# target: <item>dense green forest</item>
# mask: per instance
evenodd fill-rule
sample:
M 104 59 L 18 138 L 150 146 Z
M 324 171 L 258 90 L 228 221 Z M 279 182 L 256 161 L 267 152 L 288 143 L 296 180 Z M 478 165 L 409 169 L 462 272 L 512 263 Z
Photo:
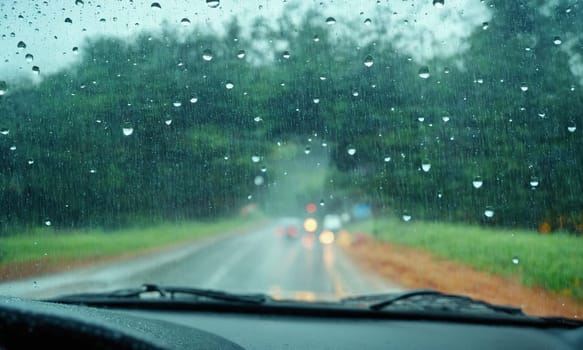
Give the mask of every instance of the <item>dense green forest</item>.
M 282 16 L 275 28 L 257 20 L 248 40 L 235 20 L 222 36 L 197 29 L 184 37 L 169 27 L 158 32 L 144 33 L 130 40 L 113 37 L 91 38 L 80 50 L 79 62 L 45 78 L 38 84 L 0 82 L 7 93 L 0 95 L 0 219 L 5 235 L 14 225 L 117 226 L 136 220 L 200 218 L 237 213 L 244 204 L 256 203 L 267 211 L 282 215 L 305 200 L 326 202 L 326 210 L 343 210 L 358 202 L 370 203 L 376 215 L 410 213 L 414 218 L 536 228 L 546 221 L 554 229 L 581 230 L 583 223 L 583 92 L 579 79 L 571 72 L 569 60 L 574 53 L 583 54 L 583 41 L 572 33 L 583 33 L 583 22 L 574 12 L 559 8 L 547 16 L 517 1 L 497 2 L 491 24 L 479 23 L 469 40 L 469 49 L 455 57 L 437 58 L 420 64 L 384 41 L 382 22 L 373 20 L 368 30 L 379 38 L 361 46 L 355 38 L 333 36 L 321 13 L 309 12 L 298 27 Z M 288 173 L 276 166 L 283 158 L 316 157 L 326 159 L 325 186 L 318 190 L 308 187 L 296 194 L 299 202 L 281 206 L 269 201 L 269 191 Z M 280 51 L 275 43 L 286 42 L 286 48 Z M 265 42 L 265 53 L 255 43 Z

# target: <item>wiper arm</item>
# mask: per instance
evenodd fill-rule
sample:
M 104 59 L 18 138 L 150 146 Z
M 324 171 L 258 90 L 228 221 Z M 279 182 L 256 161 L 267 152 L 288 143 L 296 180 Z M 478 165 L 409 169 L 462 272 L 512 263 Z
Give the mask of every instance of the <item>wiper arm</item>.
M 178 300 L 177 295 L 183 295 L 232 302 L 258 304 L 264 303 L 267 299 L 267 296 L 262 294 L 237 294 L 214 290 L 185 287 L 160 286 L 155 284 L 143 284 L 140 288 L 120 289 L 109 292 L 97 293 L 83 293 L 67 295 L 49 299 L 49 301 L 64 302 L 101 299 L 113 299 L 122 300 L 127 298 L 150 299 L 167 298 L 171 300 Z
M 513 315 L 524 315 L 521 309 L 516 307 L 510 306 L 491 304 L 484 301 L 473 299 L 467 296 L 441 293 L 440 291 L 421 289 L 423 290 L 413 290 L 400 293 L 349 298 L 344 299 L 344 301 L 372 301 L 367 307 L 372 310 L 381 310 L 401 302 L 407 302 L 408 304 L 415 305 L 427 306 L 427 308 L 435 308 L 436 306 L 442 309 L 449 310 L 471 309 L 477 311 L 483 311 L 487 310 L 495 312 L 500 312 Z

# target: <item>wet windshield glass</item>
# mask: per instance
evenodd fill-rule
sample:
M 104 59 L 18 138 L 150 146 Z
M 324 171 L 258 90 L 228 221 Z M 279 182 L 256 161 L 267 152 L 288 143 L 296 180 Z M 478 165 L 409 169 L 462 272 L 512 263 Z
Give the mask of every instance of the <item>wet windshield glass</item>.
M 429 288 L 522 308 L 529 314 L 583 317 L 583 195 L 583 137 L 583 24 L 581 3 L 572 0 L 282 1 L 66 1 L 6 1 L 0 7 L 0 294 L 42 298 L 68 293 L 95 292 L 152 283 L 250 293 L 302 300 L 335 300 L 348 296 Z

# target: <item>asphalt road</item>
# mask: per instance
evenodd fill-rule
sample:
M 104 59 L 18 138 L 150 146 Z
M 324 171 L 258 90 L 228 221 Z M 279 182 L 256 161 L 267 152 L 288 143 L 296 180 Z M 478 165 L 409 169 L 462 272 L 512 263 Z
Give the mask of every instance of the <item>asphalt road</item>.
M 399 286 L 377 278 L 360 270 L 343 252 L 337 243 L 325 245 L 301 236 L 293 240 L 277 232 L 279 228 L 292 219 L 280 219 L 245 233 L 227 234 L 166 251 L 125 261 L 98 265 L 57 274 L 0 284 L 0 294 L 37 298 L 48 297 L 68 293 L 99 291 L 138 286 L 144 283 L 157 283 L 165 285 L 198 287 L 240 292 L 264 292 L 276 297 L 308 300 L 319 299 L 333 299 L 349 295 L 399 291 Z

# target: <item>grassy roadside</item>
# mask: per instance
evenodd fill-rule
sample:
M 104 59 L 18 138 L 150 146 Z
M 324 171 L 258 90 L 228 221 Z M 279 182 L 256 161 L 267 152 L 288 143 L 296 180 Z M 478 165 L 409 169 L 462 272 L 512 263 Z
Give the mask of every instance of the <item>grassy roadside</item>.
M 75 265 L 81 265 L 85 262 L 89 262 L 130 255 L 174 245 L 222 233 L 250 227 L 255 224 L 259 223 L 262 218 L 241 218 L 222 219 L 217 221 L 166 223 L 145 227 L 138 227 L 109 231 L 105 231 L 97 229 L 60 231 L 48 228 L 37 229 L 33 232 L 9 237 L 0 238 L 0 281 L 14 278 L 18 278 L 50 271 L 55 271 Z
M 399 245 L 422 249 L 429 252 L 436 257 L 463 263 L 476 269 L 505 277 L 517 277 L 524 286 L 537 286 L 579 300 L 583 300 L 583 238 L 564 235 L 540 235 L 529 231 L 495 229 L 458 224 L 421 222 L 403 222 L 396 219 L 385 219 L 354 224 L 349 227 L 350 232 L 378 232 L 378 239 Z

